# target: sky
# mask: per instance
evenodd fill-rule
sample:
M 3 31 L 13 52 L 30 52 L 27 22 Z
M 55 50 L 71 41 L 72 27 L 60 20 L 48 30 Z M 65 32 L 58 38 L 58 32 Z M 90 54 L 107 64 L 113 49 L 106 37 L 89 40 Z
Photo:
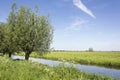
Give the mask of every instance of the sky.
M 100 51 L 120 51 L 120 0 L 0 0 L 0 22 L 6 22 L 6 20 L 10 11 L 11 5 L 15 2 L 18 6 L 22 6 L 21 5 L 29 7 L 33 9 L 35 8 L 35 5 L 38 5 L 40 10 L 40 15 L 50 15 L 50 17 L 51 23 L 54 29 L 54 34 L 53 41 L 51 45 L 51 48 L 58 50 L 88 50 L 89 48 L 93 48 L 93 50 Z

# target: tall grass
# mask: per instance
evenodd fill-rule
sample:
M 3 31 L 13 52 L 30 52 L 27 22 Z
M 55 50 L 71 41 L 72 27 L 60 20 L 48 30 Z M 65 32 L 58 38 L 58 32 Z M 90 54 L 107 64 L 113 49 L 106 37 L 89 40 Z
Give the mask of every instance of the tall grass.
M 37 62 L 28 61 L 16 60 L 9 59 L 5 57 L 0 57 L 0 80 L 111 80 L 111 79 L 107 77 L 97 76 L 93 74 L 84 73 L 77 70 L 72 67 L 70 67 L 68 68 L 63 65 L 62 65 L 58 67 L 51 67 L 37 63 Z

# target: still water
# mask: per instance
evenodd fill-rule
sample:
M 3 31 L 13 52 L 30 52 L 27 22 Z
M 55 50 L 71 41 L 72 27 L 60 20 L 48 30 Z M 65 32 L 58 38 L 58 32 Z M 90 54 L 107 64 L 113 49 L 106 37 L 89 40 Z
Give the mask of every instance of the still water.
M 95 74 L 108 76 L 112 77 L 116 80 L 120 80 L 120 69 L 113 69 L 102 67 L 88 65 L 78 64 L 74 64 L 74 66 L 75 68 L 84 72 L 92 73 Z M 59 66 L 60 63 L 64 63 L 60 61 L 50 60 L 43 59 L 37 58 L 29 58 L 29 60 L 37 61 L 37 62 L 51 66 Z M 12 56 L 13 59 L 24 59 L 24 56 Z M 65 64 L 68 66 L 72 65 L 71 64 L 67 62 Z

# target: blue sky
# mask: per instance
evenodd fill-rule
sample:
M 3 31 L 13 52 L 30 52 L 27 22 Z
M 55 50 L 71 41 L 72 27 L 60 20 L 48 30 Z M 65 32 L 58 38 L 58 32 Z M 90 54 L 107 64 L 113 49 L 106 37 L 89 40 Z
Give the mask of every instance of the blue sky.
M 0 22 L 5 22 L 8 16 L 11 6 L 13 2 L 16 2 L 18 6 L 22 5 L 27 6 L 33 9 L 35 9 L 34 8 L 36 4 L 38 5 L 40 10 L 40 14 L 50 15 L 51 23 L 54 28 L 54 35 L 53 42 L 51 46 L 51 47 L 55 49 L 74 50 L 86 50 L 91 47 L 95 50 L 107 51 L 112 50 L 117 51 L 119 50 L 120 51 L 120 18 L 120 0 L 0 0 Z

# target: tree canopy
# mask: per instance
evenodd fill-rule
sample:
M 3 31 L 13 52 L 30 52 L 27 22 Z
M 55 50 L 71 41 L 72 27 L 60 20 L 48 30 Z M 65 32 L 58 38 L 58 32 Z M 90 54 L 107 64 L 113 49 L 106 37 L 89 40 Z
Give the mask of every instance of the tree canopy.
M 1 32 L 2 28 L 0 29 L 0 33 L 2 33 L 4 33 L 0 35 L 1 38 L 3 35 L 6 36 L 3 41 L 1 40 L 0 40 L 2 44 L 5 40 L 7 42 L 2 46 L 0 47 L 6 46 L 6 45 L 8 46 L 3 49 L 7 49 L 7 52 L 4 52 L 9 54 L 9 57 L 11 57 L 11 54 L 15 52 L 22 51 L 26 52 L 25 53 L 25 59 L 28 60 L 30 55 L 33 51 L 39 51 L 39 54 L 44 53 L 48 51 L 49 51 L 51 42 L 52 42 L 53 33 L 53 29 L 50 23 L 49 17 L 48 17 L 44 15 L 38 15 L 39 13 L 38 14 L 38 9 L 37 7 L 36 11 L 32 11 L 31 8 L 26 7 L 22 6 L 19 7 L 21 8 L 17 8 L 16 4 L 13 4 L 11 8 L 11 11 L 7 20 L 7 22 L 5 26 L 6 30 L 7 31 Z M 0 24 L 1 27 L 2 25 L 3 24 Z M 2 37 L 1 39 L 3 39 Z M 2 49 L 1 50 L 2 52 Z

